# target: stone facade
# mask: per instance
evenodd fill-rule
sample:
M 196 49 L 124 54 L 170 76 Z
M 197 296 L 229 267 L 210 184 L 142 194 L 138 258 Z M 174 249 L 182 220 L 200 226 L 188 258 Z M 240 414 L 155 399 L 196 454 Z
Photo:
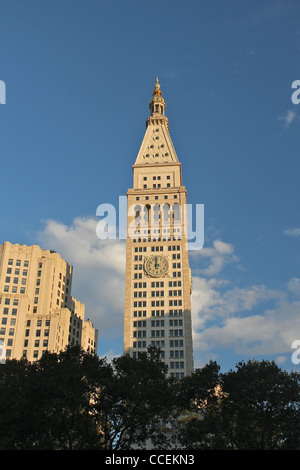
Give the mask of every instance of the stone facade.
M 157 79 L 152 98 L 149 105 L 150 115 L 146 122 L 146 131 L 133 168 L 133 188 L 128 190 L 127 195 L 128 208 L 125 295 L 124 339 L 124 352 L 136 357 L 140 351 L 145 351 L 151 344 L 161 348 L 161 358 L 168 365 L 169 375 L 180 378 L 191 373 L 193 369 L 193 358 L 191 312 L 191 274 L 188 255 L 186 213 L 187 192 L 182 183 L 181 164 L 178 159 L 170 136 L 168 119 L 165 115 L 165 102 Z
M 47 250 L 43 250 L 37 245 L 30 246 L 14 244 L 5 241 L 0 247 L 0 340 L 5 357 L 19 359 L 23 357 L 31 361 L 39 359 L 44 351 L 58 352 L 64 350 L 66 346 L 80 344 L 86 351 L 97 352 L 97 332 L 90 321 L 84 321 L 85 305 L 72 297 L 71 290 L 73 269 L 58 253 Z

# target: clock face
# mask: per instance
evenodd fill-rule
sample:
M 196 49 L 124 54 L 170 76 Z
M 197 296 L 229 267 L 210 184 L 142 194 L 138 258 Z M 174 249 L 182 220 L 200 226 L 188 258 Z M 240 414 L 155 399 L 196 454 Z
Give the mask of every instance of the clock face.
M 168 271 L 169 265 L 168 261 L 164 256 L 160 255 L 155 255 L 157 256 L 152 256 L 145 261 L 145 265 L 144 265 L 146 273 L 147 273 L 151 276 L 155 277 L 159 277 L 163 275 Z

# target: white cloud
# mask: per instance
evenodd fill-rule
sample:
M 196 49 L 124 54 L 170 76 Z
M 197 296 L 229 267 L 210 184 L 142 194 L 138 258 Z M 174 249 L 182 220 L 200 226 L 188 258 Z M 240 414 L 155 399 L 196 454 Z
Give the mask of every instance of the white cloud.
M 219 274 L 222 269 L 229 263 L 238 261 L 238 257 L 234 253 L 234 247 L 230 244 L 224 242 L 220 240 L 215 240 L 212 247 L 204 247 L 200 250 L 191 251 L 190 254 L 191 259 L 197 259 L 201 258 L 207 260 L 209 264 L 206 268 L 199 268 L 197 271 L 206 276 L 213 276 Z
M 300 306 L 299 295 L 300 279 L 293 278 L 278 290 L 269 289 L 263 285 L 252 286 L 243 288 L 232 287 L 226 283 L 222 284 L 215 279 L 208 280 L 201 278 L 194 278 L 193 283 L 192 305 L 193 319 L 193 333 L 194 349 L 199 351 L 200 355 L 209 351 L 214 355 L 214 349 L 229 348 L 237 354 L 258 355 L 278 355 L 291 352 L 291 345 L 294 340 L 300 338 Z
M 199 263 L 207 261 L 208 266 L 202 269 L 195 269 L 193 273 L 192 312 L 194 352 L 198 362 L 200 357 L 213 357 L 218 360 L 215 351 L 224 348 L 237 354 L 256 355 L 277 355 L 278 361 L 282 362 L 284 358 L 283 354 L 291 353 L 291 345 L 300 330 L 300 279 L 292 278 L 284 285 L 272 290 L 263 284 L 242 287 L 234 285 L 232 280 L 224 278 L 224 272 L 228 264 L 236 262 L 238 258 L 234 253 L 234 247 L 230 244 L 217 240 L 211 246 L 203 248 L 193 260 Z M 295 228 L 291 234 L 296 235 Z
M 56 250 L 74 269 L 72 287 L 72 295 L 86 305 L 86 320 L 88 317 L 99 331 L 99 336 L 116 337 L 123 334 L 124 291 L 125 279 L 125 257 L 126 251 L 125 242 L 117 239 L 99 240 L 96 235 L 96 229 L 97 221 L 91 218 L 76 218 L 70 226 L 54 220 L 47 221 L 44 230 L 37 235 L 42 248 Z
M 288 110 L 285 116 L 279 116 L 278 119 L 284 121 L 284 126 L 287 127 L 293 122 L 296 117 L 296 112 L 292 110 Z
M 284 236 L 285 235 L 292 237 L 300 237 L 300 228 L 290 228 L 283 231 Z

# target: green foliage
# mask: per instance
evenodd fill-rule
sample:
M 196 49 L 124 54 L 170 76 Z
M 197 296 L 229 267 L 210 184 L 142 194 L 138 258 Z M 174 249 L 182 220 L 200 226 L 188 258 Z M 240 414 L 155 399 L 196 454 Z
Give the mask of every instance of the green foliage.
M 170 415 L 174 401 L 174 395 L 169 385 L 165 367 L 159 360 L 158 352 L 150 349 L 148 353 L 142 354 L 138 359 L 122 356 L 114 359 L 111 363 L 83 351 L 76 346 L 58 354 L 47 353 L 38 361 L 32 364 L 26 361 L 8 361 L 0 366 L 0 449 L 70 449 L 124 449 L 153 437 L 153 443 L 160 438 L 159 426 L 160 420 L 166 418 Z
M 187 387 L 187 391 L 190 395 L 189 413 L 180 434 L 181 445 L 196 449 L 230 449 L 249 450 L 300 449 L 300 374 L 295 372 L 289 373 L 280 369 L 274 362 L 254 360 L 237 364 L 236 369 L 225 374 L 219 374 L 215 363 L 211 363 L 209 366 L 197 371 L 182 384 Z M 210 385 L 218 384 L 213 395 Z
M 38 362 L 30 363 L 26 360 L 12 360 L 0 365 L 0 450 L 14 449 L 59 450 L 90 450 L 145 448 L 145 442 L 151 439 L 152 446 L 162 449 L 168 448 L 176 435 L 177 446 L 186 449 L 299 449 L 300 439 L 299 407 L 300 403 L 300 373 L 281 371 L 274 362 L 262 361 L 251 361 L 238 363 L 235 370 L 222 374 L 217 363 L 213 361 L 182 380 L 168 378 L 166 366 L 159 358 L 159 351 L 153 347 L 135 359 L 127 355 L 115 358 L 111 362 L 85 352 L 76 346 L 57 354 L 47 352 Z

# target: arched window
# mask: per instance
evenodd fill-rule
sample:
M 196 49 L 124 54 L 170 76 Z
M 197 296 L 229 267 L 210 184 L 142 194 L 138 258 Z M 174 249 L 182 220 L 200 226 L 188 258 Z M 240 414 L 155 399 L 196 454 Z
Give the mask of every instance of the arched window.
M 165 203 L 162 208 L 163 216 L 163 222 L 169 222 L 170 220 L 170 205 L 167 203 Z
M 148 223 L 149 223 L 150 219 L 150 214 L 151 206 L 149 205 L 145 205 L 144 208 L 144 221 Z
M 135 213 L 135 219 L 137 223 L 140 219 L 141 215 L 141 207 L 140 205 L 136 205 L 134 209 Z
M 172 205 L 173 213 L 174 222 L 178 222 L 177 223 L 181 222 L 181 208 L 179 204 L 177 203 L 176 203 Z
M 153 215 L 153 220 L 154 222 L 158 222 L 159 220 L 160 205 L 159 204 L 155 204 L 153 207 L 153 212 L 152 217 Z

